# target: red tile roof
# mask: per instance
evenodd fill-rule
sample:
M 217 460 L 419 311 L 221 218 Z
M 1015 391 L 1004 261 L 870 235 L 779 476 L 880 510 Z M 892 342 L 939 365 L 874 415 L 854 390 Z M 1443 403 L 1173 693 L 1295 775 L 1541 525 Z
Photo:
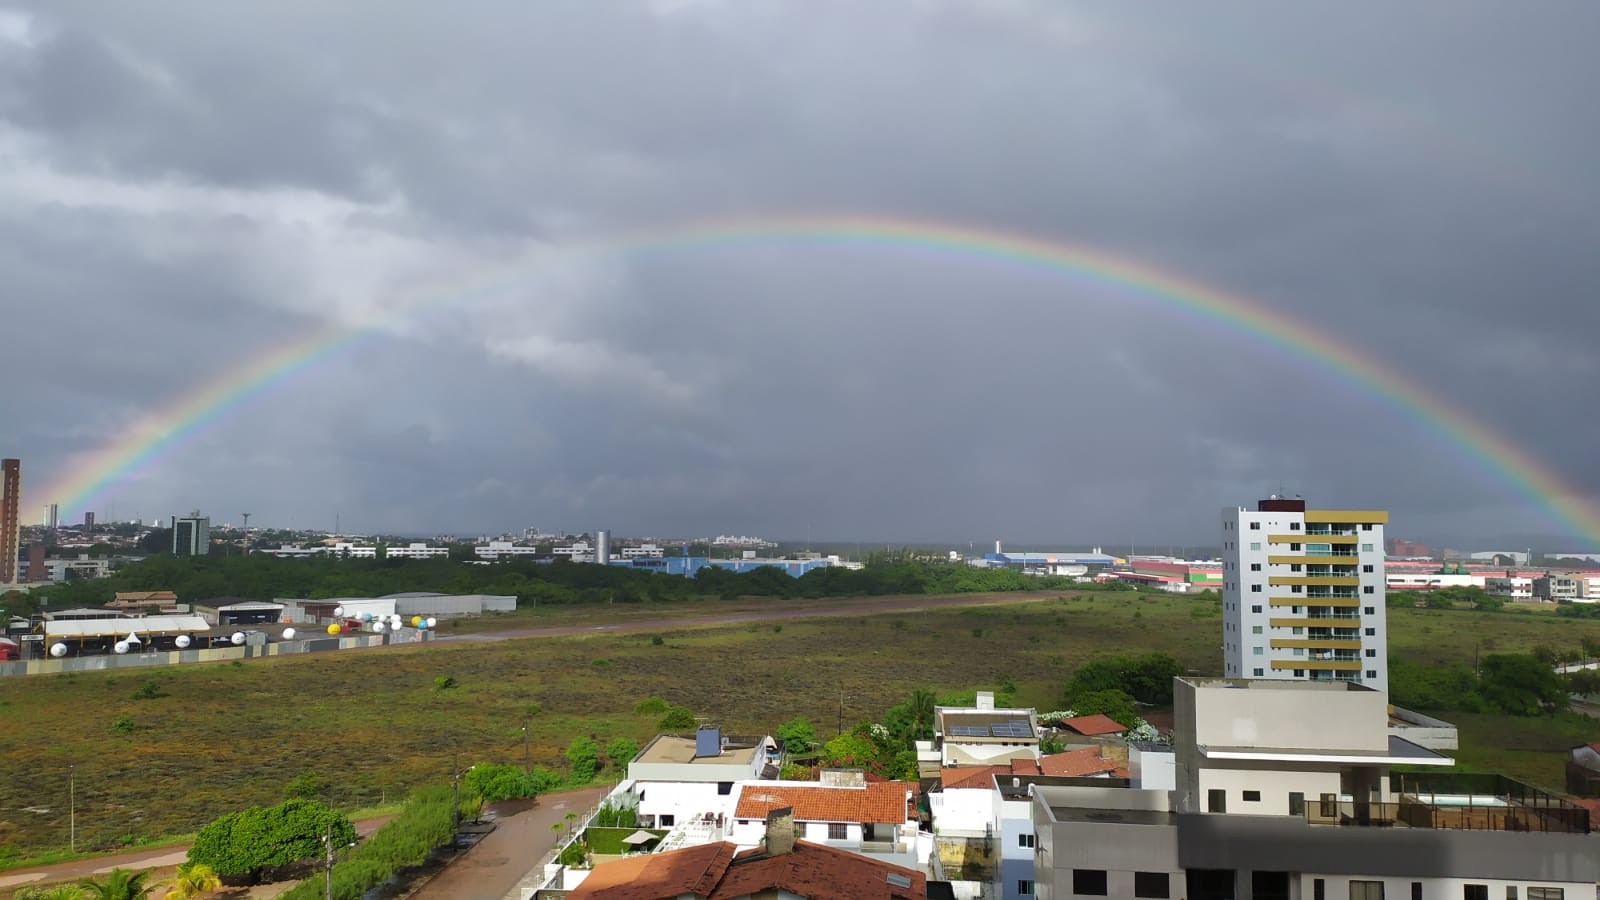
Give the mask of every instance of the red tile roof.
M 707 897 L 722 879 L 734 857 L 737 846 L 727 841 L 650 855 L 622 859 L 596 866 L 580 885 L 567 895 L 569 899 L 602 898 L 609 900 L 656 900 L 689 894 L 698 897 Z
M 1060 725 L 1082 735 L 1089 736 L 1094 736 L 1123 733 L 1129 729 L 1102 714 L 1089 715 L 1062 720 Z
M 1118 767 L 1115 762 L 1102 757 L 1098 747 L 1089 747 L 1043 756 L 1039 761 L 1039 767 L 1043 774 L 1049 776 L 1073 776 L 1082 777 L 1112 772 Z
M 894 865 L 862 855 L 797 839 L 791 852 L 768 857 L 761 847 L 740 853 L 710 896 L 711 900 L 741 897 L 767 892 L 781 891 L 807 898 L 883 898 L 887 900 L 908 900 L 926 897 L 926 877 L 917 870 Z M 892 872 L 910 883 L 901 888 L 887 880 Z
M 1011 766 L 977 766 L 975 767 L 945 767 L 940 769 L 942 786 L 945 790 L 966 788 L 989 789 L 993 787 L 992 777 L 996 775 L 1011 775 Z
M 757 783 L 743 786 L 734 814 L 735 819 L 761 819 L 774 809 L 793 807 L 795 821 L 853 822 L 862 823 L 902 823 L 915 816 L 913 803 L 918 786 L 911 782 L 890 781 L 869 783 L 861 787 Z M 908 802 L 907 793 L 913 796 Z
M 612 900 L 669 900 L 687 895 L 710 900 L 720 900 L 779 890 L 806 898 L 882 898 L 886 900 L 908 900 L 926 897 L 926 881 L 923 873 L 854 853 L 797 839 L 791 852 L 768 856 L 761 847 L 735 855 L 736 846 L 730 841 L 607 862 L 597 866 L 579 886 L 567 895 L 570 900 L 605 898 Z M 892 872 L 910 884 L 900 888 L 887 879 Z

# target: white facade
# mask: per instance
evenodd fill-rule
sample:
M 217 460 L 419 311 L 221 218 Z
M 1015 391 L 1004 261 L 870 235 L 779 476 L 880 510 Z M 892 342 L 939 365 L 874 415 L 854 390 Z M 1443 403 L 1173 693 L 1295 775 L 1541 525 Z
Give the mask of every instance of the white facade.
M 587 541 L 578 541 L 569 546 L 552 548 L 552 553 L 556 556 L 565 556 L 575 563 L 585 562 L 590 563 L 594 562 L 596 558 L 595 551 Z
M 1503 577 L 1485 577 L 1483 586 L 1488 593 L 1509 597 L 1514 600 L 1531 600 L 1533 596 L 1532 586 L 1533 578 L 1528 576 L 1505 576 Z
M 1272 498 L 1260 504 L 1268 509 L 1227 508 L 1222 513 L 1224 661 L 1226 677 L 1358 681 L 1387 693 L 1384 527 L 1388 514 L 1381 511 L 1306 510 L 1302 501 Z
M 421 542 L 412 542 L 403 547 L 397 546 L 390 546 L 386 548 L 385 553 L 388 558 L 447 558 L 449 551 L 447 547 L 433 547 Z
M 647 558 L 662 558 L 666 555 L 664 549 L 653 543 L 645 543 L 638 546 L 622 548 L 621 556 L 626 559 Z
M 476 556 L 483 559 L 501 559 L 536 556 L 538 552 L 537 547 L 518 545 L 508 540 L 491 540 L 485 545 L 475 546 L 474 551 Z

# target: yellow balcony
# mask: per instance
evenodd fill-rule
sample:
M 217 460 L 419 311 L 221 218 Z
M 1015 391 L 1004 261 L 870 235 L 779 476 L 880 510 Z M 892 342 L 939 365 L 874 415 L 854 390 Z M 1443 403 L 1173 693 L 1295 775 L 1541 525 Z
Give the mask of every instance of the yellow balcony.
M 1310 638 L 1304 639 L 1296 638 L 1294 639 L 1272 639 L 1269 646 L 1275 649 L 1282 648 L 1294 648 L 1340 650 L 1361 650 L 1361 640 L 1339 639 L 1320 639 Z
M 1338 556 L 1334 555 L 1269 555 L 1268 560 L 1269 564 L 1280 565 L 1292 565 L 1297 564 L 1318 565 L 1355 566 L 1361 561 L 1357 555 Z
M 1288 533 L 1284 534 L 1269 534 L 1267 540 L 1269 544 L 1291 544 L 1320 543 L 1344 545 L 1354 545 L 1361 542 L 1359 535 L 1307 535 L 1303 533 Z
M 1269 618 L 1269 625 L 1276 628 L 1281 627 L 1327 627 L 1330 620 L 1322 619 L 1314 619 L 1307 617 L 1295 617 L 1291 618 Z
M 1307 524 L 1386 524 L 1388 520 L 1388 512 L 1379 510 L 1306 510 L 1303 517 Z
M 1340 587 L 1354 587 L 1359 585 L 1359 578 L 1354 576 L 1270 576 L 1267 583 L 1271 586 L 1296 585 Z
M 1291 670 L 1295 669 L 1308 670 L 1360 671 L 1362 664 L 1359 660 L 1331 660 L 1293 659 L 1291 660 L 1271 660 L 1271 668 L 1278 670 Z

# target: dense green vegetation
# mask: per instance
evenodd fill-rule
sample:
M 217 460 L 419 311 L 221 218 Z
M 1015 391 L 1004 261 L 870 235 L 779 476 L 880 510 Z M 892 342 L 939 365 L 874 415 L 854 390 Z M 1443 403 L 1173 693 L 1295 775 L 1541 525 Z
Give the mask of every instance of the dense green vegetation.
M 325 851 L 327 839 L 336 847 L 347 846 L 355 841 L 356 833 L 348 817 L 313 800 L 292 799 L 272 807 L 255 806 L 229 813 L 209 823 L 199 831 L 188 853 L 190 862 L 206 865 L 221 876 L 244 876 L 251 884 L 259 882 L 266 872 L 316 856 Z
M 451 788 L 445 784 L 421 788 L 408 799 L 400 814 L 354 848 L 344 860 L 335 864 L 332 871 L 333 896 L 338 900 L 359 900 L 367 890 L 382 883 L 399 870 L 422 864 L 435 849 L 451 840 L 456 826 L 458 811 L 455 807 Z M 282 900 L 320 900 L 324 897 L 325 885 L 324 877 L 320 875 L 303 882 L 282 896 Z
M 175 557 L 163 555 L 125 566 L 106 579 L 69 582 L 27 595 L 6 594 L 5 608 L 20 612 L 43 598 L 54 608 L 98 605 L 110 600 L 117 591 L 173 590 L 184 603 L 222 596 L 256 599 L 376 596 L 407 591 L 515 595 L 519 605 L 595 603 L 748 596 L 795 598 L 964 593 L 1083 588 L 1067 578 L 1030 576 L 1013 571 L 881 556 L 859 571 L 835 567 L 814 570 L 797 579 L 772 566 L 738 574 L 714 567 L 703 568 L 694 578 L 653 573 L 621 567 L 574 564 L 562 558 L 548 565 L 520 559 L 485 565 L 450 559 L 405 559 L 345 560 L 329 558 L 283 559 L 267 556 L 235 557 Z

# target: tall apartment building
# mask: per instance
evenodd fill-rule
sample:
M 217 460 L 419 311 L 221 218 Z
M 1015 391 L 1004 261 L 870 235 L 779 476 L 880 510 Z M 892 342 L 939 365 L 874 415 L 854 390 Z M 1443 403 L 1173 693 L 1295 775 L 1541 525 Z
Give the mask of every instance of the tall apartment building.
M 1308 510 L 1303 499 L 1274 496 L 1259 502 L 1256 509 L 1228 508 L 1222 513 L 1224 658 L 1226 677 L 1358 681 L 1387 694 L 1384 527 L 1388 513 L 1374 510 Z
M 179 556 L 205 555 L 209 553 L 209 518 L 200 516 L 197 510 L 187 517 L 171 517 L 172 539 L 172 554 Z
M 21 488 L 20 460 L 14 458 L 0 459 L 0 584 L 11 584 L 17 581 L 19 542 L 19 508 Z

